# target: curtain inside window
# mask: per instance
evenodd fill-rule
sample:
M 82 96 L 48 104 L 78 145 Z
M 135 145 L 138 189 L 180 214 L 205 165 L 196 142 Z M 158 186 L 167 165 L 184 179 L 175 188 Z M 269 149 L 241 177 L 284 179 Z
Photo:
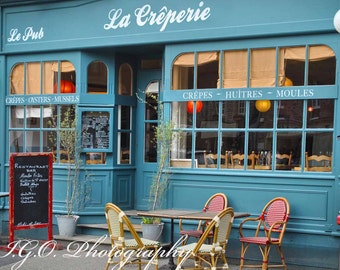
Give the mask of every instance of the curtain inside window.
M 268 87 L 283 86 L 285 79 L 285 59 L 305 61 L 306 55 L 306 47 L 292 47 L 280 49 L 277 57 L 277 52 L 276 48 L 253 49 L 250 52 L 250 63 L 248 63 L 248 50 L 236 50 L 224 52 L 222 82 L 222 88 L 229 88 L 262 87 Z M 194 53 L 187 53 L 179 56 L 174 62 L 173 67 L 172 89 L 186 89 L 189 84 L 190 71 L 195 65 Z M 325 45 L 309 46 L 309 61 L 319 61 L 335 56 L 334 51 Z M 198 65 L 218 60 L 218 52 L 204 52 L 199 54 L 197 61 Z M 217 86 L 219 89 L 219 80 Z M 249 87 L 248 84 L 248 76 L 249 78 Z M 250 74 L 248 75 L 248 68 Z
M 30 107 L 26 108 L 26 115 L 25 113 L 25 109 L 21 107 L 17 107 L 19 108 L 15 108 L 15 117 L 19 119 L 30 118 L 40 118 L 41 116 L 41 111 L 39 107 Z M 52 117 L 52 108 L 43 108 L 42 113 L 43 111 L 43 118 Z
M 224 57 L 223 80 L 223 88 L 243 88 L 247 87 L 248 62 L 248 50 L 242 50 L 240 51 L 224 51 Z
M 309 56 L 308 54 L 309 61 L 319 61 L 324 60 L 331 57 L 335 57 L 335 54 L 333 50 L 327 46 L 323 45 L 320 45 L 316 46 L 310 46 L 309 49 Z M 306 47 L 293 47 L 289 48 L 285 48 L 284 57 L 286 59 L 301 61 L 305 61 L 306 57 Z

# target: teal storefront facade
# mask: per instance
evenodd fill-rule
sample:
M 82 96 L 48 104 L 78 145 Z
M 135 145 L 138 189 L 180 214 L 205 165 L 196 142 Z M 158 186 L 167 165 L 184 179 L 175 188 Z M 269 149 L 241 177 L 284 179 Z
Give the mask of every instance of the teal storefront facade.
M 76 112 L 81 134 L 82 157 L 86 171 L 93 175 L 91 200 L 80 213 L 80 223 L 104 223 L 104 207 L 107 202 L 112 202 L 124 209 L 147 209 L 149 187 L 157 165 L 156 151 L 153 142 L 153 127 L 157 126 L 157 113 L 146 106 L 152 93 L 163 103 L 162 115 L 174 124 L 174 131 L 181 134 L 171 147 L 171 160 L 180 162 L 170 168 L 169 188 L 165 202 L 167 207 L 193 209 L 199 209 L 213 193 L 224 192 L 228 198 L 228 204 L 236 210 L 256 216 L 269 199 L 278 196 L 286 197 L 290 202 L 291 214 L 284 242 L 284 250 L 287 262 L 291 264 L 332 269 L 338 269 L 340 233 L 336 220 L 340 207 L 340 168 L 338 164 L 340 155 L 339 96 L 339 72 L 340 34 L 335 31 L 333 19 L 340 6 L 339 0 L 320 1 L 286 0 L 284 4 L 272 1 L 230 0 L 145 1 L 141 0 L 119 1 L 106 0 L 46 1 L 0 1 L 1 20 L 0 83 L 0 126 L 2 130 L 0 158 L 0 191 L 8 191 L 9 154 L 13 152 L 53 152 L 53 214 L 65 213 L 67 163 L 59 134 L 68 111 Z M 240 251 L 237 229 L 240 220 L 235 220 L 228 256 L 238 259 Z M 309 156 L 320 154 L 332 157 L 323 169 L 310 169 Z M 0 199 L 0 215 L 4 229 L 8 214 L 9 205 L 6 199 Z M 249 155 L 249 162 L 235 161 L 235 154 Z M 290 153 L 289 161 L 279 163 L 278 154 Z M 259 107 L 257 100 L 263 102 L 265 108 Z M 187 165 L 177 165 L 185 160 Z

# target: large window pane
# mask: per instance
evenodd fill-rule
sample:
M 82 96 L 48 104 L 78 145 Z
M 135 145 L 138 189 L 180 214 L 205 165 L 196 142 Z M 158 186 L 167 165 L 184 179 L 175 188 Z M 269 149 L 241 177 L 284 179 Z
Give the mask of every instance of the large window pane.
M 273 88 L 276 84 L 276 48 L 269 48 L 267 49 L 257 49 L 251 50 L 250 77 L 250 87 L 267 87 L 272 86 Z
M 222 88 L 243 88 L 247 87 L 248 69 L 248 50 L 237 50 L 233 51 L 224 51 L 223 72 L 223 79 Z
M 193 89 L 194 85 L 193 86 L 194 70 L 194 54 L 192 53 L 188 53 L 180 55 L 176 58 L 173 65 L 172 76 L 172 85 L 171 89 L 173 90 L 186 89 Z
M 243 101 L 225 101 L 223 102 L 222 103 L 222 128 L 244 128 L 245 126 L 245 102 Z
M 334 122 L 334 102 L 333 100 L 325 99 L 316 99 L 314 100 L 310 100 L 308 101 L 307 110 L 307 127 L 310 128 L 333 128 Z
M 93 61 L 88 65 L 87 74 L 88 78 L 87 79 L 87 92 L 89 93 L 106 94 L 107 92 L 107 82 L 108 78 L 107 73 L 107 67 L 103 62 L 99 61 Z
M 120 95 L 131 96 L 132 94 L 132 83 L 133 73 L 132 69 L 130 65 L 126 63 L 125 63 L 121 65 L 119 69 L 119 75 L 118 90 L 118 94 Z
M 219 112 L 219 102 L 205 102 L 197 101 L 196 104 L 196 110 L 193 110 L 193 113 L 189 113 L 187 114 L 191 115 L 196 112 L 196 127 L 201 128 L 218 128 L 218 124 L 219 116 L 218 118 Z
M 273 105 L 273 101 L 267 100 L 260 100 L 258 101 L 251 101 L 250 104 L 249 123 L 249 127 L 252 128 L 272 128 L 273 126 L 273 116 L 274 112 Z
M 26 134 L 26 152 L 39 152 L 41 151 L 40 146 L 40 133 L 37 131 L 27 131 Z
M 147 162 L 157 162 L 157 150 L 156 145 L 155 132 L 157 125 L 156 123 L 146 123 L 145 126 L 145 132 L 144 151 L 144 161 Z
M 197 86 L 195 86 L 199 89 L 212 88 L 217 88 L 217 84 L 219 76 L 219 53 L 217 52 L 205 52 L 201 53 L 198 53 L 197 56 Z
M 302 133 L 300 132 L 278 132 L 276 138 L 276 169 L 280 170 L 284 169 L 288 170 L 293 169 L 297 166 L 300 166 L 301 162 L 301 151 Z M 290 164 L 287 164 L 289 160 L 285 159 L 278 160 L 279 156 L 280 155 L 291 155 L 291 159 Z M 281 166 L 281 168 L 279 165 L 291 165 L 285 167 Z
M 303 123 L 303 101 L 301 100 L 280 100 L 277 104 L 277 127 L 280 128 L 301 128 Z
M 130 164 L 131 162 L 131 155 L 130 157 L 131 149 L 131 145 L 130 133 L 125 132 L 121 132 L 119 133 L 118 134 L 118 138 L 120 142 L 119 149 L 120 147 L 120 150 L 118 160 L 118 164 Z

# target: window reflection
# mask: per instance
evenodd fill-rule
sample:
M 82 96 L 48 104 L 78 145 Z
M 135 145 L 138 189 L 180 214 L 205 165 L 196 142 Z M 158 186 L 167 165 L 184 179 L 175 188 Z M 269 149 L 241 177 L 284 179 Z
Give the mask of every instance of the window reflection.
M 277 102 L 277 119 L 276 123 L 278 128 L 300 128 L 302 127 L 303 119 L 303 101 L 301 100 L 281 100 Z
M 309 100 L 307 104 L 307 127 L 310 128 L 333 128 L 334 110 L 334 102 L 333 100 L 325 99 L 317 99 L 313 100 Z

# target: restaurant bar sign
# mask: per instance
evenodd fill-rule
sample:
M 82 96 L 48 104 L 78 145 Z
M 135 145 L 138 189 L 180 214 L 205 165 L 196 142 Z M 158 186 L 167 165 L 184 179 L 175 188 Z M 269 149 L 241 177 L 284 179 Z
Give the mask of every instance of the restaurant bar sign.
M 48 240 L 52 240 L 52 183 L 53 153 L 12 153 L 10 156 L 10 172 L 9 170 L 10 197 L 9 238 L 10 242 L 14 242 L 14 231 L 37 228 L 48 228 Z

